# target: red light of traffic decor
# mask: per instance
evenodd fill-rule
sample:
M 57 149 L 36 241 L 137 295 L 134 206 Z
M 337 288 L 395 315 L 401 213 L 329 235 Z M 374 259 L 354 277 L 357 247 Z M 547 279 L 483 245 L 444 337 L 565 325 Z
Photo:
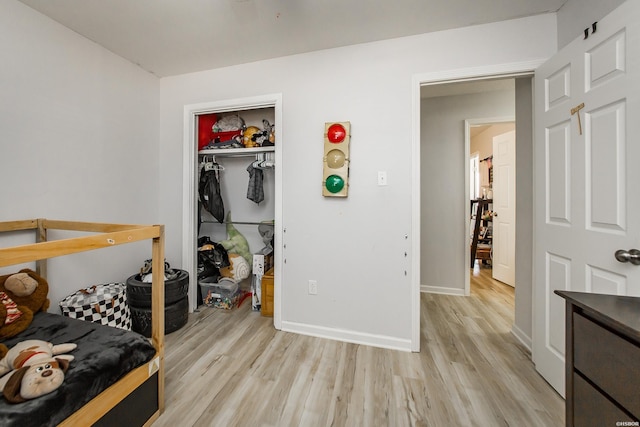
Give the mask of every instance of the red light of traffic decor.
M 350 122 L 329 122 L 325 124 L 324 146 L 323 169 L 323 196 L 328 197 L 347 197 L 348 189 L 349 166 L 350 162 L 349 155 L 350 129 Z
M 327 139 L 332 143 L 339 143 L 343 142 L 347 134 L 345 129 L 343 125 L 339 123 L 334 123 L 329 126 L 327 130 Z

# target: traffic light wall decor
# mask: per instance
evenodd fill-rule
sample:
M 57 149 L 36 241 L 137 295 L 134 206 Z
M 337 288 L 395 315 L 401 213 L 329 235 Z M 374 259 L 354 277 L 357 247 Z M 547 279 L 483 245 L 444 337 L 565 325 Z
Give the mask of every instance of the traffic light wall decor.
M 323 171 L 323 196 L 328 197 L 347 197 L 348 193 L 349 164 L 350 162 L 349 152 L 350 134 L 350 122 L 330 122 L 325 123 L 324 144 Z

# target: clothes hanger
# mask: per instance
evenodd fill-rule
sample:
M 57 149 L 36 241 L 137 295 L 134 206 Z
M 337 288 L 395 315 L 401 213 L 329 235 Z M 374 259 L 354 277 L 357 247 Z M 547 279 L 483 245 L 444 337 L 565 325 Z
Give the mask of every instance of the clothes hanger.
M 206 156 L 203 160 L 203 166 L 205 171 L 216 170 L 224 170 L 224 166 L 221 165 L 217 163 L 214 155 L 213 154 L 210 161 Z
M 261 164 L 263 160 L 263 153 L 258 153 L 257 155 L 256 153 L 256 158 L 254 162 L 252 163 L 252 167 L 260 169 L 261 168 Z
M 264 153 L 264 158 L 261 163 L 261 167 L 266 169 L 268 168 L 272 168 L 276 165 L 272 157 L 272 153 Z

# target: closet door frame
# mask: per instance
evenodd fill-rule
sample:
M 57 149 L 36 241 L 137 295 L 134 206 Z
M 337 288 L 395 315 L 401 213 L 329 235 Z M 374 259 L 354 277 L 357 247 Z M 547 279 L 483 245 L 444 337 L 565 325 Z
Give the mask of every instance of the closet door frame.
M 275 210 L 274 215 L 275 223 L 274 234 L 275 238 L 274 257 L 274 325 L 276 329 L 281 329 L 282 316 L 282 308 L 281 287 L 283 270 L 282 265 L 283 224 L 282 217 L 282 146 L 283 142 L 282 121 L 282 93 L 277 93 L 253 97 L 233 99 L 184 105 L 183 164 L 183 193 L 182 266 L 189 274 L 189 295 L 190 313 L 196 308 L 198 287 L 197 278 L 196 236 L 197 226 L 197 195 L 198 170 L 197 166 L 198 160 L 196 116 L 202 114 L 266 108 L 274 108 L 275 116 L 275 134 L 277 139 L 275 146 Z

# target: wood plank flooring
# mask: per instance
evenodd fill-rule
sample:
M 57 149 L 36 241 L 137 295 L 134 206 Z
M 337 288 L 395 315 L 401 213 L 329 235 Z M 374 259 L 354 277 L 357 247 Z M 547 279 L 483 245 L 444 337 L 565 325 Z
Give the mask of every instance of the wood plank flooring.
M 476 267 L 472 276 L 472 295 L 468 297 L 421 294 L 421 353 L 401 352 L 298 335 L 274 330 L 271 319 L 251 311 L 249 301 L 231 311 L 204 307 L 190 315 L 188 325 L 166 337 L 166 410 L 153 426 L 455 426 L 564 426 L 564 400 L 536 373 L 527 351 L 510 333 L 513 318 L 514 290 L 508 286 L 491 280 L 487 267 Z

